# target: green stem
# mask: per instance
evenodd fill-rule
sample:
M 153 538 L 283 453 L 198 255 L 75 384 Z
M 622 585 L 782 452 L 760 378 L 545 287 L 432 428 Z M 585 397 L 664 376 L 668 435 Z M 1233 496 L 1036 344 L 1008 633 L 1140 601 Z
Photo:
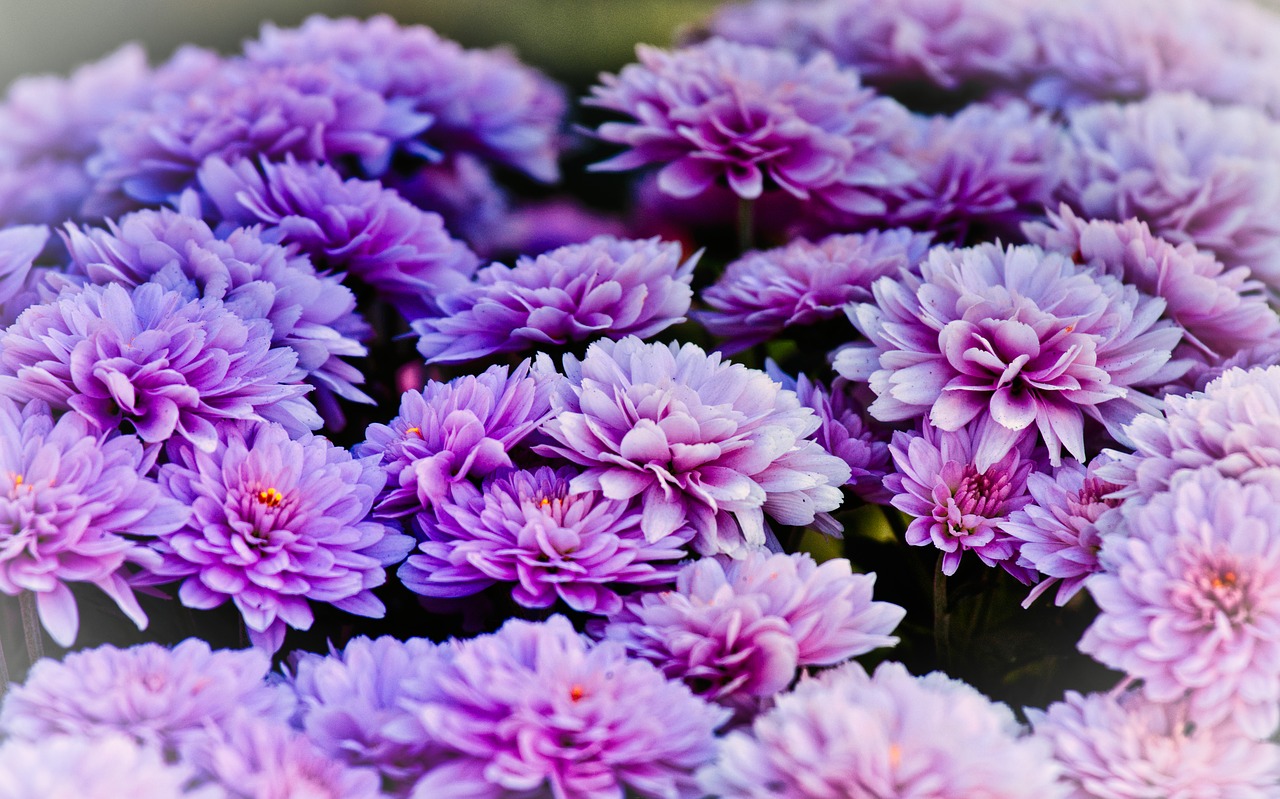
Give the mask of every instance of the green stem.
M 740 197 L 738 206 L 737 227 L 739 253 L 743 254 L 754 248 L 754 211 L 755 201 Z
M 933 580 L 935 654 L 940 668 L 945 671 L 950 670 L 950 633 L 946 576 L 942 570 L 944 554 L 940 552 Z

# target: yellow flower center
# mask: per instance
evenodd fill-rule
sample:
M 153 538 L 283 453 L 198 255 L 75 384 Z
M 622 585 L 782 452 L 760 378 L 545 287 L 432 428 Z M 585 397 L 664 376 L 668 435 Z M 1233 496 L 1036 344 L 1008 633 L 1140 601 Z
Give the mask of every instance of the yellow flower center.
M 261 491 L 257 494 L 257 498 L 260 503 L 272 508 L 278 507 L 282 503 L 284 496 L 276 488 L 272 487 Z

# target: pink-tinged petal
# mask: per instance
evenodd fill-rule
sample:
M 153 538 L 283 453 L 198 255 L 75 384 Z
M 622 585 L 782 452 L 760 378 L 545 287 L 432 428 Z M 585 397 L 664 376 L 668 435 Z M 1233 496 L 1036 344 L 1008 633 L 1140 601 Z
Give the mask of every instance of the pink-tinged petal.
M 930 421 L 940 429 L 950 431 L 958 430 L 987 410 L 988 403 L 987 396 L 978 392 L 955 389 L 948 389 L 943 391 L 934 403 L 929 415 Z
M 73 645 L 78 632 L 79 618 L 78 610 L 74 596 L 68 587 L 60 582 L 55 582 L 50 590 L 38 592 L 35 596 L 37 613 L 43 626 L 53 640 L 61 647 L 68 648 Z
M 659 486 L 654 486 L 644 493 L 641 527 L 647 541 L 651 543 L 658 541 L 672 534 L 685 523 L 686 516 L 685 503 L 677 496 L 665 497 Z
M 990 401 L 990 414 L 992 419 L 1000 425 L 1013 430 L 1021 430 L 1029 426 L 1036 419 L 1037 405 L 1034 395 L 1020 386 L 1005 386 L 992 393 Z
M 619 455 L 635 463 L 642 464 L 650 462 L 665 463 L 670 460 L 671 454 L 665 433 L 653 420 L 641 419 L 624 436 L 620 443 Z

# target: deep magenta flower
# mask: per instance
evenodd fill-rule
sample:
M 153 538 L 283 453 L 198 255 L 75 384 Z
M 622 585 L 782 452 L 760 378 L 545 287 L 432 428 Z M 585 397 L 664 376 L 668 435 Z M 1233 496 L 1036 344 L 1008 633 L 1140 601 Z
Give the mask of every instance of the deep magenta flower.
M 438 298 L 439 314 L 417 320 L 412 326 L 419 335 L 418 350 L 431 363 L 454 363 L 477 359 L 496 353 L 567 344 L 606 335 L 616 339 L 629 334 L 645 339 L 685 319 L 693 293 L 689 286 L 700 252 L 682 261 L 681 245 L 656 239 L 636 240 L 602 236 L 580 244 L 568 245 L 534 257 L 521 256 L 511 268 L 497 262 L 479 270 L 473 284 Z
M 693 345 L 646 344 L 631 336 L 618 341 L 601 340 L 591 345 L 582 361 L 564 356 L 565 379 L 559 382 L 552 397 L 552 415 L 540 428 L 553 442 L 534 449 L 541 454 L 564 457 L 586 469 L 571 481 L 570 490 L 599 490 L 611 500 L 639 499 L 643 509 L 641 524 L 649 541 L 656 541 L 689 524 L 697 532 L 692 544 L 700 554 L 739 553 L 766 543 L 765 513 L 784 525 L 824 524 L 819 517 L 842 503 L 840 488 L 850 477 L 849 466 L 824 450 L 811 438 L 821 423 L 811 410 L 762 372 L 728 362 Z M 554 374 L 550 358 L 542 354 L 537 365 L 542 374 Z
M 160 750 L 118 735 L 89 738 L 66 735 L 55 735 L 38 741 L 10 740 L 0 745 L 0 799 L 48 799 L 52 797 L 76 797 L 80 799 L 119 799 L 122 795 L 139 799 L 227 799 L 227 794 L 219 786 L 202 784 L 193 768 L 186 764 L 168 762 Z
M 398 571 L 399 578 L 414 592 L 429 596 L 446 597 L 468 596 L 494 584 L 511 583 L 513 600 L 526 607 L 547 608 L 561 600 L 574 610 L 605 615 L 616 613 L 623 605 L 617 590 L 633 586 L 652 586 L 673 583 L 685 542 L 694 534 L 691 528 L 649 543 L 641 526 L 641 511 L 630 502 L 608 499 L 597 490 L 573 491 L 570 486 L 577 469 L 541 467 L 535 471 L 515 471 L 493 476 L 479 493 L 468 485 L 416 518 L 426 538 Z
M 853 574 L 849 561 L 841 558 L 818 564 L 805 553 L 792 555 L 753 551 L 741 559 L 703 558 L 686 565 L 678 575 L 674 590 L 644 593 L 628 600 L 621 613 L 611 618 L 604 636 L 623 644 L 633 656 L 643 658 L 705 698 L 751 714 L 763 701 L 787 689 L 802 666 L 831 666 L 872 650 L 898 643 L 891 634 L 906 613 L 903 607 L 871 600 L 875 574 Z
M 931 236 L 900 229 L 828 236 L 814 243 L 800 238 L 780 248 L 750 252 L 729 264 L 716 283 L 702 292 L 701 299 L 711 309 L 692 314 L 713 334 L 725 340 L 719 348 L 729 355 L 769 339 L 789 326 L 806 325 L 840 315 L 848 302 L 871 300 L 870 285 L 881 276 L 896 276 L 901 269 L 914 269 L 926 255 Z
M 853 214 L 873 215 L 884 209 L 875 192 L 909 177 L 910 170 L 896 149 L 907 128 L 908 114 L 900 105 L 860 86 L 856 72 L 839 69 L 829 55 L 818 55 L 804 62 L 789 53 L 716 40 L 672 52 L 641 46 L 636 49 L 640 62 L 626 67 L 616 76 L 605 75 L 587 103 L 633 117 L 633 122 L 607 122 L 596 131 L 602 139 L 631 148 L 593 168 L 615 170 L 630 169 L 654 163 L 663 165 L 658 178 L 661 191 L 677 197 L 692 197 L 722 182 L 744 200 L 758 199 L 766 189 L 777 189 L 804 200 L 812 199 Z
M 835 358 L 835 368 L 847 379 L 868 381 L 877 398 L 869 410 L 877 420 L 894 421 L 923 417 L 942 430 L 955 431 L 976 420 L 985 424 L 982 446 L 975 452 L 977 469 L 984 471 L 1026 437 L 1042 439 L 1055 466 L 1064 448 L 1079 461 L 1085 458 L 1083 428 L 1085 414 L 1102 422 L 1112 436 L 1124 442 L 1122 427 L 1140 412 L 1159 409 L 1159 402 L 1139 390 L 1146 385 L 1163 386 L 1186 370 L 1187 364 L 1169 359 L 1182 331 L 1160 317 L 1166 303 L 1140 294 L 1137 289 L 1034 246 L 1001 247 L 989 244 L 957 250 L 935 248 L 921 267 L 921 277 L 904 274 L 896 280 L 883 278 L 872 286 L 875 302 L 851 306 L 849 317 L 871 343 L 846 347 Z
M 164 560 L 150 569 L 158 580 L 182 579 L 178 595 L 184 605 L 202 610 L 216 607 L 231 599 L 241 614 L 254 644 L 272 653 L 281 647 L 286 627 L 308 630 L 314 618 L 308 602 L 323 602 L 361 616 L 380 618 L 386 609 L 370 590 L 386 581 L 384 567 L 402 560 L 412 546 L 412 539 L 374 521 L 365 521 L 386 478 L 375 457 L 359 459 L 321 437 L 308 435 L 294 441 L 280 425 L 222 425 L 216 448 L 209 452 L 182 446 L 169 447 L 170 463 L 161 466 L 158 479 L 167 493 L 192 509 L 191 521 L 177 531 L 160 536 L 153 544 Z

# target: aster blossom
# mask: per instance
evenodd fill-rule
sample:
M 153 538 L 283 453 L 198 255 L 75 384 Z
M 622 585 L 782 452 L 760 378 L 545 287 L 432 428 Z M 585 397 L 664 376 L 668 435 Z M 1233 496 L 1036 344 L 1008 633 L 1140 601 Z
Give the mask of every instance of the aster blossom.
M 83 799 L 114 799 L 120 795 L 146 799 L 226 799 L 227 794 L 216 785 L 201 784 L 194 769 L 188 764 L 167 762 L 162 752 L 119 735 L 88 738 L 65 735 L 57 735 L 38 742 L 11 740 L 0 745 L 0 773 L 6 776 L 0 784 L 0 799 L 42 799 L 55 796 L 74 796 Z
M 697 532 L 692 545 L 700 554 L 739 554 L 766 543 L 765 512 L 782 524 L 807 525 L 842 502 L 840 487 L 851 475 L 846 463 L 824 451 L 811 437 L 822 422 L 797 397 L 757 370 L 728 362 L 693 345 L 645 344 L 633 336 L 616 341 L 602 340 L 591 345 L 582 361 L 565 355 L 564 375 L 552 396 L 553 415 L 540 428 L 553 442 L 535 447 L 540 454 L 562 457 L 585 468 L 570 484 L 571 490 L 600 490 L 608 499 L 627 500 L 638 497 L 643 507 L 642 526 L 649 541 L 657 541 L 688 524 Z M 542 354 L 538 362 L 539 372 L 554 373 L 550 358 Z
M 1186 701 L 1191 720 L 1204 724 L 1233 723 L 1252 738 L 1263 739 L 1280 727 L 1280 676 L 1272 665 L 1280 661 L 1280 480 L 1280 469 L 1258 469 L 1245 484 L 1207 468 L 1183 474 L 1165 491 L 1140 504 L 1125 505 L 1123 534 L 1104 537 L 1099 559 L 1103 570 L 1085 582 L 1101 611 L 1080 641 L 1080 650 L 1141 680 L 1143 696 L 1155 702 Z
M 1002 247 L 986 244 L 958 250 L 935 248 L 921 267 L 921 274 L 882 279 L 873 285 L 874 302 L 851 306 L 849 318 L 871 343 L 841 349 L 834 362 L 838 373 L 851 380 L 867 380 L 877 397 L 868 410 L 877 420 L 894 421 L 925 417 L 941 430 L 954 431 L 973 421 L 990 422 L 975 456 L 980 471 L 1001 458 L 1017 441 L 1038 435 L 1056 466 L 1064 449 L 1079 461 L 1085 459 L 1083 425 L 1085 414 L 1102 422 L 1113 437 L 1125 441 L 1122 426 L 1140 412 L 1158 409 L 1158 401 L 1138 389 L 1151 384 L 1162 385 L 1181 374 L 1188 364 L 1169 359 L 1182 331 L 1159 318 L 1166 304 L 1108 275 L 1100 275 L 1032 245 Z
M 503 352 L 565 344 L 605 335 L 616 338 L 630 334 L 644 339 L 684 320 L 693 294 L 689 284 L 700 252 L 682 261 L 680 244 L 656 239 L 636 240 L 602 236 L 580 244 L 567 245 L 534 257 L 521 256 L 511 268 L 497 262 L 479 270 L 472 285 L 439 297 L 440 314 L 415 321 L 412 328 L 419 334 L 418 349 L 430 363 L 456 363 Z
M 906 613 L 903 607 L 871 600 L 875 574 L 853 574 L 849 561 L 841 558 L 818 563 L 805 553 L 791 555 L 754 551 L 740 559 L 702 558 L 682 568 L 673 590 L 641 594 L 629 600 L 620 613 L 611 618 L 604 636 L 625 645 L 631 654 L 653 663 L 672 679 L 679 679 L 704 698 L 750 713 L 758 703 L 788 688 L 801 666 L 830 666 L 874 649 L 898 643 L 891 633 Z
M 431 511 L 417 517 L 425 539 L 397 573 L 412 591 L 429 596 L 468 596 L 496 583 L 512 583 L 513 600 L 526 607 L 546 608 L 561 600 L 575 610 L 606 615 L 620 611 L 623 602 L 616 589 L 628 586 L 653 586 L 674 582 L 677 562 L 686 554 L 682 546 L 693 530 L 674 533 L 654 542 L 647 541 L 641 526 L 641 511 L 630 502 L 608 499 L 597 491 L 575 491 L 570 488 L 576 469 L 540 467 L 535 471 L 500 473 L 487 480 L 482 492 L 456 490 L 451 500 L 434 504 Z
M 375 457 L 356 459 L 324 438 L 308 435 L 294 441 L 279 424 L 222 426 L 217 447 L 211 452 L 176 445 L 169 450 L 170 463 L 161 466 L 158 480 L 168 494 L 193 509 L 189 524 L 156 540 L 153 545 L 164 561 L 150 569 L 158 580 L 181 579 L 178 595 L 185 606 L 201 609 L 217 607 L 230 598 L 242 616 L 254 644 L 274 653 L 281 645 L 286 626 L 308 630 L 314 618 L 308 602 L 324 602 L 354 614 L 380 618 L 386 609 L 370 590 L 386 581 L 384 567 L 403 559 L 413 540 L 378 522 L 365 520 L 386 478 Z

